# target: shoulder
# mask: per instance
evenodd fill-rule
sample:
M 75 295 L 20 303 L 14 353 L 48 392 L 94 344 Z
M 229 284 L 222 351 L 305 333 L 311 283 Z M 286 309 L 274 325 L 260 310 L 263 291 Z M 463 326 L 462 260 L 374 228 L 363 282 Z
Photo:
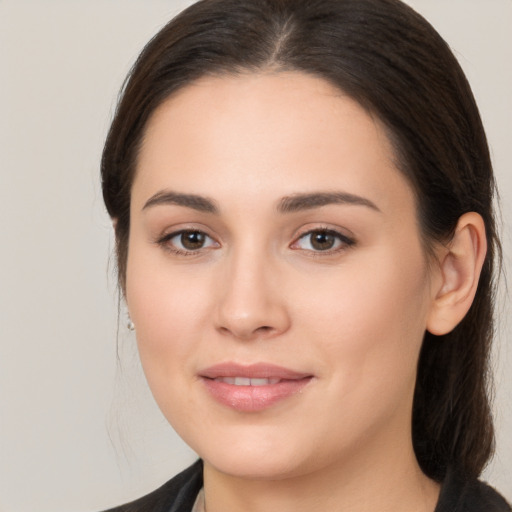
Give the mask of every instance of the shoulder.
M 202 478 L 202 461 L 198 460 L 197 462 L 170 480 L 162 486 L 149 494 L 132 502 L 109 510 L 104 512 L 190 512 L 194 504 L 196 497 L 203 485 Z
M 512 512 L 512 508 L 500 494 L 490 486 L 485 483 L 478 480 L 472 480 L 466 479 L 452 471 L 449 471 L 443 483 L 438 504 L 434 512 Z

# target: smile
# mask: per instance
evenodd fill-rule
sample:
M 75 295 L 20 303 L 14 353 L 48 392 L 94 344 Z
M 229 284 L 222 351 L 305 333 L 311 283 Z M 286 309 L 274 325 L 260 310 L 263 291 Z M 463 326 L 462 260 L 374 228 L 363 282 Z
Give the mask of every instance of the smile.
M 259 378 L 237 377 L 218 377 L 213 380 L 219 382 L 223 382 L 227 384 L 238 386 L 262 386 L 276 384 L 281 381 L 281 379 L 275 378 L 270 379 L 266 378 Z
M 200 372 L 200 377 L 210 397 L 222 405 L 240 412 L 258 412 L 269 408 L 280 402 L 290 399 L 299 392 L 313 380 L 312 375 L 269 364 L 262 363 L 251 365 L 242 365 L 234 363 L 223 363 L 206 369 Z

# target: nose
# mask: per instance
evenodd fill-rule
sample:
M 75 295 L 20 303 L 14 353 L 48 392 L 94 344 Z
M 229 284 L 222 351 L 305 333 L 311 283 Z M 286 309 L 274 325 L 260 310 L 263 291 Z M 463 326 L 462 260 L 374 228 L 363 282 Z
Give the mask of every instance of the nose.
M 287 331 L 290 326 L 290 318 L 285 296 L 278 277 L 278 271 L 269 259 L 250 250 L 247 255 L 240 254 L 225 262 L 225 267 L 218 277 L 218 285 L 219 299 L 216 306 L 216 329 L 223 334 L 242 340 L 269 338 L 275 337 Z

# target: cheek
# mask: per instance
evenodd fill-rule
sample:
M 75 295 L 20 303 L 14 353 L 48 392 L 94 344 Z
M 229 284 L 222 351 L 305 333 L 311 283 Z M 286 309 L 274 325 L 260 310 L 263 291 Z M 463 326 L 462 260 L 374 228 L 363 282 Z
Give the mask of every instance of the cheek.
M 189 355 L 196 351 L 206 327 L 206 320 L 211 301 L 210 286 L 207 278 L 199 271 L 191 272 L 187 269 L 172 269 L 161 255 L 157 258 L 148 257 L 147 251 L 140 251 L 135 246 L 129 256 L 127 267 L 126 298 L 131 317 L 136 327 L 136 335 L 141 360 L 146 377 L 155 396 L 164 391 L 170 383 L 180 379 L 184 372 L 190 370 L 187 365 L 191 359 Z
M 197 369 L 194 365 L 195 356 L 200 350 L 207 302 L 205 289 L 195 289 L 194 282 L 179 276 L 168 275 L 163 269 L 155 267 L 137 273 L 134 265 L 132 275 L 128 274 L 127 285 L 127 301 L 136 329 L 136 335 L 139 354 L 143 370 L 150 389 L 163 414 L 186 441 L 189 429 L 197 420 L 197 412 L 201 407 L 196 402 L 194 390 L 195 380 L 194 376 Z
M 332 405 L 328 414 L 322 404 L 310 412 L 312 417 L 320 418 L 329 415 L 320 437 L 324 439 L 331 435 L 343 437 L 342 449 L 360 435 L 364 436 L 381 428 L 394 417 L 401 417 L 405 425 L 409 425 L 416 375 L 417 361 L 424 333 L 426 313 L 426 284 L 425 269 L 421 258 L 414 261 L 397 263 L 396 255 L 382 253 L 377 260 L 367 261 L 337 269 L 336 275 L 331 274 L 323 280 L 316 275 L 314 293 L 304 294 L 302 315 L 294 315 L 303 319 L 301 324 L 308 340 L 315 340 L 315 359 L 320 362 L 324 379 L 328 384 L 326 395 Z M 337 428 L 333 434 L 332 424 L 344 426 Z
M 302 314 L 297 316 L 305 322 L 312 319 L 307 330 L 319 341 L 319 345 L 329 360 L 336 361 L 332 371 L 338 370 L 339 378 L 351 382 L 338 385 L 340 390 L 356 389 L 355 382 L 361 384 L 361 389 L 370 387 L 377 389 L 381 386 L 411 386 L 415 376 L 417 359 L 425 330 L 428 300 L 428 291 L 426 269 L 420 248 L 416 256 L 405 260 L 392 251 L 383 251 L 377 255 L 359 256 L 356 263 L 340 267 L 322 280 L 317 274 L 314 286 L 304 301 Z

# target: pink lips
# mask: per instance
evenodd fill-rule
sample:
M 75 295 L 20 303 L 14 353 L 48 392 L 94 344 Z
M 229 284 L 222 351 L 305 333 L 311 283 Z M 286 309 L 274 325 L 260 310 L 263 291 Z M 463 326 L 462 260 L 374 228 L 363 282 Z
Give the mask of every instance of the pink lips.
M 262 363 L 250 365 L 242 365 L 234 363 L 223 363 L 202 370 L 199 374 L 210 394 L 220 403 L 241 412 L 254 412 L 261 411 L 295 394 L 304 388 L 312 379 L 312 375 L 294 371 L 280 366 Z

